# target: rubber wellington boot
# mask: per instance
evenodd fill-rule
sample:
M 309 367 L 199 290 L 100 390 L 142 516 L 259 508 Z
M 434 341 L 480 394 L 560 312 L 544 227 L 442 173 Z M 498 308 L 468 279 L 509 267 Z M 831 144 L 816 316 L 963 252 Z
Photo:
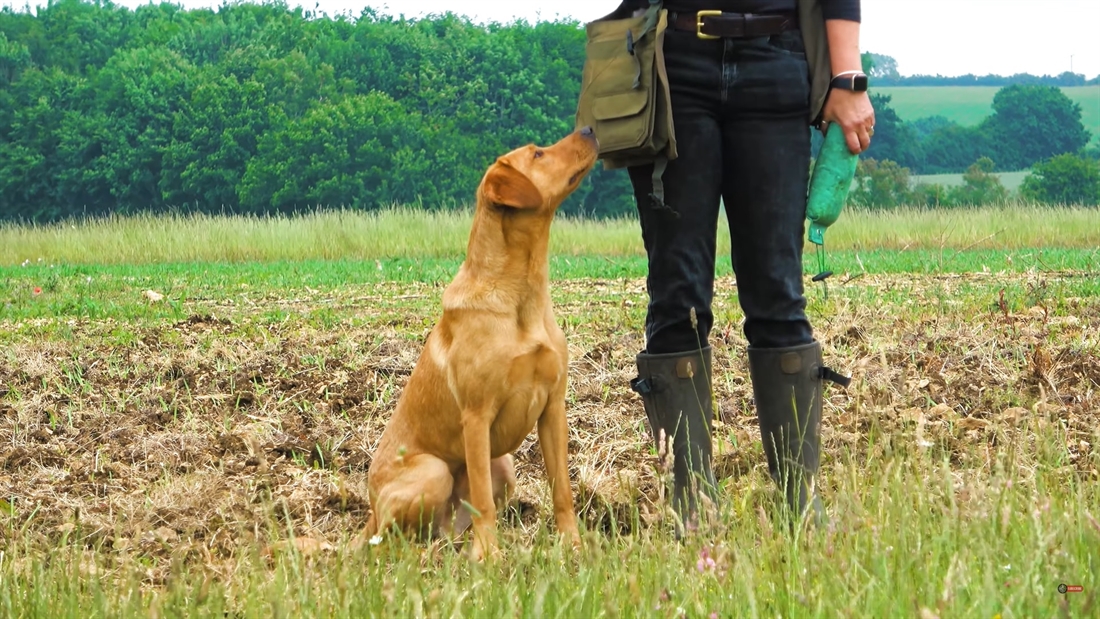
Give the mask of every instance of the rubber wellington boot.
M 684 528 L 694 528 L 698 525 L 699 495 L 700 490 L 716 504 L 717 486 L 711 466 L 712 448 L 711 436 L 713 409 L 711 390 L 711 347 L 680 353 L 650 355 L 643 352 L 637 355 L 638 377 L 631 381 L 631 388 L 641 396 L 658 451 L 662 453 L 661 441 L 671 444 L 674 477 L 672 503 L 678 517 L 677 538 L 681 537 Z
M 816 525 L 824 524 L 826 516 L 815 486 L 820 460 L 820 425 L 825 379 L 847 387 L 851 380 L 823 366 L 820 342 L 815 341 L 809 344 L 784 348 L 748 348 L 748 355 L 751 380 L 764 449 L 772 478 L 785 493 L 787 504 L 801 519 L 810 509 Z

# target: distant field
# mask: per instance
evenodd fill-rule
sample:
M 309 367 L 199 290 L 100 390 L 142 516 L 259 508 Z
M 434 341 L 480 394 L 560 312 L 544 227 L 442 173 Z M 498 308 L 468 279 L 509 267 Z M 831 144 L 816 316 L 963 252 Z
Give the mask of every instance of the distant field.
M 949 187 L 963 184 L 963 174 L 934 174 L 932 175 L 914 175 L 910 177 L 912 185 L 915 185 L 919 183 L 938 184 Z M 1022 184 L 1025 177 L 1029 174 L 1029 170 L 1006 172 L 996 174 L 1000 179 L 1002 184 L 1010 191 L 1017 191 Z
M 941 86 L 937 87 L 891 87 L 875 88 L 874 92 L 891 96 L 891 105 L 903 120 L 910 121 L 924 117 L 940 115 L 963 125 L 975 125 L 992 113 L 992 99 L 1000 87 Z M 1093 143 L 1100 143 L 1100 86 L 1084 86 L 1080 87 L 1066 87 L 1062 89 L 1070 99 L 1080 104 L 1082 111 L 1082 122 L 1091 133 Z

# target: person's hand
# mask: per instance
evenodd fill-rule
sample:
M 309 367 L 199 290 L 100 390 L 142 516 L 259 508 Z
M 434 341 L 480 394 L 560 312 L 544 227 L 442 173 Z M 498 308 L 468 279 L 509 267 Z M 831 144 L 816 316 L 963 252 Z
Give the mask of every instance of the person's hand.
M 854 154 L 860 154 L 869 147 L 872 138 L 875 118 L 873 107 L 867 92 L 856 92 L 840 89 L 832 89 L 829 93 L 823 111 L 823 121 L 838 124 L 843 131 L 849 150 Z

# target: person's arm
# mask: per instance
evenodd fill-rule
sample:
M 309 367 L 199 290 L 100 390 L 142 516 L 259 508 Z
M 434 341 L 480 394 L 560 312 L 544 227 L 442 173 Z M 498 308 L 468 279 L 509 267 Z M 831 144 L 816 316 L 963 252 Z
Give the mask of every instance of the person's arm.
M 859 0 L 823 0 L 823 9 L 833 76 L 846 72 L 863 70 L 859 45 L 860 22 L 861 18 Z M 836 89 L 829 91 L 823 113 L 823 121 L 838 124 L 844 132 L 849 150 L 858 155 L 869 146 L 874 123 L 874 112 L 868 94 Z

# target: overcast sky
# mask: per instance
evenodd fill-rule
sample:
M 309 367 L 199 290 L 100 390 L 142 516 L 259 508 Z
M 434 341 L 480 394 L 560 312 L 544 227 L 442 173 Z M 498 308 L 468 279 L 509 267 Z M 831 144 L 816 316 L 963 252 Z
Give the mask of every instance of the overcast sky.
M 895 57 L 901 74 L 939 74 L 947 76 L 967 74 L 1058 74 L 1071 69 L 1090 78 L 1100 73 L 1100 0 L 862 0 L 863 21 L 861 49 Z M 479 21 L 511 21 L 519 17 L 530 21 L 560 17 L 588 21 L 606 14 L 618 4 L 617 0 L 531 0 L 524 2 L 504 0 L 287 0 L 289 5 L 321 10 L 331 15 L 345 11 L 357 16 L 366 5 L 388 14 L 414 17 L 451 10 Z M 223 0 L 180 0 L 185 7 L 217 7 Z M 119 4 L 134 7 L 148 0 L 115 0 Z M 0 4 L 23 6 L 27 0 L 0 0 Z M 32 7 L 46 2 L 30 0 Z

